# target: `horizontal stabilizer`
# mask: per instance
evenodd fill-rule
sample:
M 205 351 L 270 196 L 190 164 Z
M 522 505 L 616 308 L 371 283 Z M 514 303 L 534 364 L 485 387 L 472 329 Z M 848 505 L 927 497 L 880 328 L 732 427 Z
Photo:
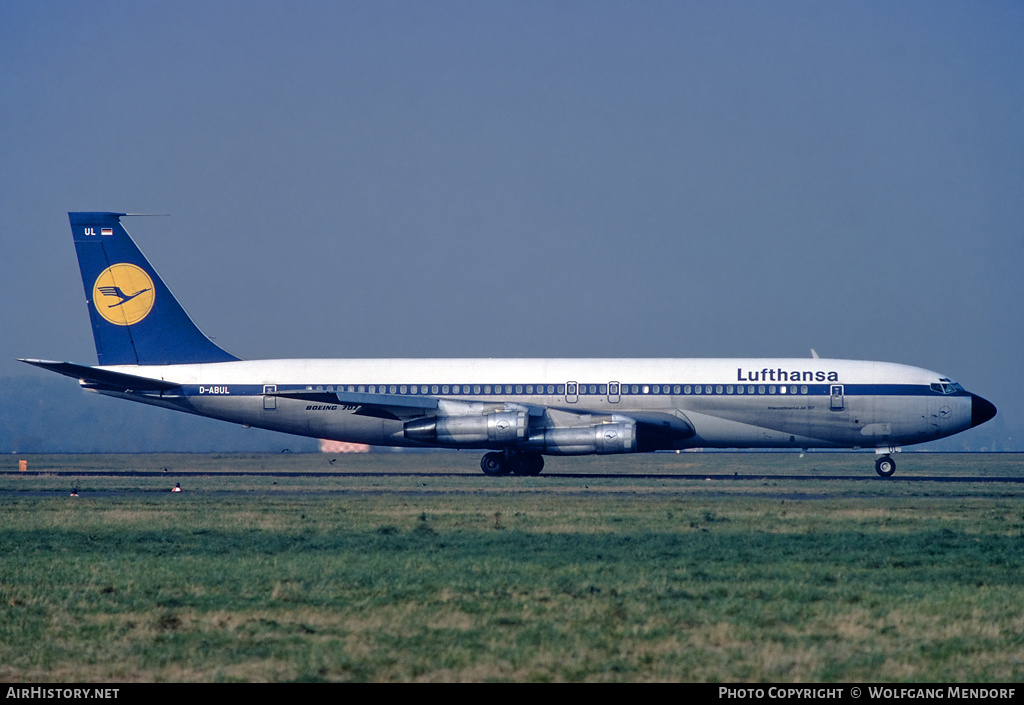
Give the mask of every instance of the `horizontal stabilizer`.
M 78 379 L 82 382 L 116 390 L 140 392 L 147 391 L 164 391 L 180 387 L 179 383 L 162 380 L 156 380 L 144 377 L 86 366 L 73 363 L 27 359 L 18 359 L 22 362 L 70 377 Z

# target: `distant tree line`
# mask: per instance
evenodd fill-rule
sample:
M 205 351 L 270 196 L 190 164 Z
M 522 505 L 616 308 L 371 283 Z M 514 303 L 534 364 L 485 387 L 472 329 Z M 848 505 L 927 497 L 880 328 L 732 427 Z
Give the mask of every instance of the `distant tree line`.
M 0 377 L 0 453 L 181 452 L 281 452 L 286 449 L 295 452 L 314 452 L 318 450 L 317 440 L 256 429 L 246 429 L 238 425 L 103 396 L 82 390 L 74 379 L 51 377 Z

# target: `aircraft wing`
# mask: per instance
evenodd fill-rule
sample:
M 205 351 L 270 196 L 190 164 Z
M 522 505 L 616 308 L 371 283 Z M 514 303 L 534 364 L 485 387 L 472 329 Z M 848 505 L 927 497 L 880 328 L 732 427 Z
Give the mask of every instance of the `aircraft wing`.
M 589 412 L 585 421 L 577 410 L 504 402 L 491 404 L 439 399 L 431 396 L 416 396 L 338 391 L 294 390 L 276 392 L 271 395 L 322 404 L 345 404 L 359 407 L 353 414 L 404 421 L 426 417 L 462 417 L 481 416 L 498 411 L 515 409 L 537 419 L 540 427 L 577 427 L 594 423 Z M 695 433 L 693 426 L 681 412 L 628 411 L 615 416 L 633 421 L 641 431 L 644 442 L 658 448 L 671 447 L 675 441 L 692 437 Z
M 78 379 L 87 386 L 96 387 L 124 392 L 135 392 L 166 391 L 180 387 L 180 383 L 163 380 L 159 380 L 66 362 L 26 359 L 18 359 L 22 362 L 67 376 Z
M 308 390 L 299 390 L 289 391 L 285 390 L 269 394 L 274 396 L 325 404 L 346 404 L 360 407 L 353 413 L 360 415 L 399 420 L 423 416 L 439 408 L 439 399 L 426 396 L 409 396 L 385 394 L 377 394 L 341 391 L 337 392 Z
M 430 396 L 415 396 L 380 393 L 367 393 L 340 391 L 307 390 L 281 390 L 268 395 L 323 404 L 342 404 L 360 407 L 353 413 L 360 415 L 397 420 L 405 420 L 427 416 L 465 416 L 484 413 L 509 406 L 504 402 L 495 402 L 487 403 L 452 400 L 444 400 Z M 534 417 L 543 416 L 548 407 L 515 403 L 511 407 L 524 411 Z

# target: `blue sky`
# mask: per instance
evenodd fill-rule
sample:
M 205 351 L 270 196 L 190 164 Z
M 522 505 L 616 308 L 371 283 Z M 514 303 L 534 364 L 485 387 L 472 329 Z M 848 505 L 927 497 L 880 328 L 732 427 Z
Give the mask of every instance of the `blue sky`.
M 944 372 L 998 405 L 1000 430 L 1024 448 L 1024 320 L 1024 5 L 1018 2 L 189 2 L 67 2 L 7 0 L 0 7 L 0 201 L 10 256 L 0 259 L 0 376 L 40 375 L 14 357 L 96 361 L 66 215 L 71 209 L 169 213 L 170 217 L 126 219 L 127 227 L 203 330 L 241 357 L 596 356 L 686 357 L 810 355 L 898 361 Z

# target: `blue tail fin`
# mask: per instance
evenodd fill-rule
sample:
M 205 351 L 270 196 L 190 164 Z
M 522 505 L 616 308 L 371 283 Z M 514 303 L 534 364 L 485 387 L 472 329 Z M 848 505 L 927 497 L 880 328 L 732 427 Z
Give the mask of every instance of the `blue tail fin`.
M 72 213 L 69 217 L 82 276 L 100 365 L 145 365 L 218 362 L 238 360 L 208 339 L 195 325 L 120 223 L 121 213 Z

